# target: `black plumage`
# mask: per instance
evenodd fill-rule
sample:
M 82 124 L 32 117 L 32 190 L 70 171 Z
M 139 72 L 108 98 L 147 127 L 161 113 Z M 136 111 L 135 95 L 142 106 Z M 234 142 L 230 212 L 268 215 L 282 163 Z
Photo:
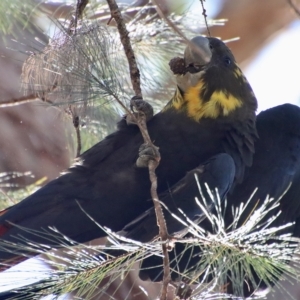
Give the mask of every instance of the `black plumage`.
M 218 189 L 218 193 L 223 201 L 231 186 L 234 180 L 235 172 L 235 167 L 233 159 L 227 154 L 223 153 L 211 158 L 190 172 L 167 192 L 160 194 L 161 201 L 167 206 L 169 210 L 164 212 L 169 234 L 173 234 L 177 233 L 184 234 L 185 226 L 171 215 L 169 212 L 170 211 L 186 222 L 185 217 L 180 213 L 178 209 L 182 210 L 189 219 L 202 219 L 204 216 L 201 210 L 194 200 L 194 197 L 197 193 L 199 188 L 194 176 L 197 176 L 199 184 L 203 190 L 204 197 L 208 198 L 206 183 L 212 188 L 212 192 L 216 197 L 216 188 Z M 121 234 L 125 236 L 127 232 L 131 234 L 128 237 L 144 242 L 149 241 L 159 233 L 154 210 L 150 209 L 125 227 Z M 54 287 L 56 285 L 46 280 L 42 280 L 35 284 L 26 286 L 10 291 L 0 293 L 0 300 L 9 299 L 25 299 L 33 298 L 35 294 L 38 299 L 41 291 L 46 288 Z M 109 254 L 116 256 L 124 253 L 120 250 L 110 250 Z
M 193 42 L 202 52 L 194 51 L 193 47 L 188 47 L 185 54 L 185 63 L 189 72 L 177 76 L 178 87 L 173 98 L 164 109 L 147 123 L 150 136 L 161 152 L 161 163 L 157 169 L 159 197 L 174 212 L 178 212 L 177 207 L 182 208 L 191 219 L 201 216 L 201 212 L 195 204 L 194 197 L 199 195 L 197 186 L 194 179 L 194 173 L 198 174 L 201 185 L 207 180 L 211 188 L 218 187 L 221 193 L 221 199 L 225 197 L 233 182 L 234 189 L 228 195 L 228 206 L 235 205 L 246 200 L 257 186 L 256 200 L 264 199 L 268 193 L 275 197 L 282 194 L 291 181 L 295 181 L 291 188 L 282 199 L 279 207 L 283 212 L 277 220 L 278 225 L 295 220 L 294 234 L 299 236 L 300 220 L 298 196 L 300 173 L 299 129 L 300 115 L 299 108 L 291 105 L 280 106 L 260 113 L 255 124 L 256 99 L 247 81 L 238 67 L 229 49 L 219 40 L 212 38 L 195 38 Z M 0 236 L 2 241 L 23 242 L 16 236 L 21 235 L 37 243 L 44 243 L 53 247 L 59 247 L 59 240 L 50 239 L 40 234 L 36 235 L 12 224 L 38 231 L 47 230 L 50 225 L 77 242 L 84 242 L 106 235 L 81 211 L 80 206 L 100 224 L 116 231 L 122 230 L 126 236 L 142 241 L 151 240 L 158 233 L 150 195 L 150 183 L 147 170 L 136 166 L 139 148 L 143 141 L 138 129 L 133 126 L 127 126 L 126 121 L 122 120 L 117 131 L 93 147 L 82 155 L 79 161 L 64 174 L 18 204 L 4 212 L 0 218 Z M 187 252 L 182 256 L 182 245 L 176 244 L 175 250 L 170 252 L 171 268 L 181 273 L 187 268 L 192 270 L 199 259 L 199 248 L 194 247 L 193 254 Z M 143 261 L 141 274 L 143 278 L 149 277 L 154 282 L 162 279 L 162 267 L 154 267 L 162 262 L 159 257 L 151 257 Z M 172 234 L 184 228 L 166 211 L 166 217 L 169 233 Z M 13 264 L 18 262 L 18 255 L 1 250 L 0 259 L 5 264 L 8 260 Z M 254 201 L 245 213 L 245 217 L 252 208 L 260 205 L 261 201 Z M 225 214 L 225 223 L 231 223 L 231 214 Z M 204 219 L 201 224 L 209 230 L 209 225 Z M 177 272 L 172 272 L 172 279 L 176 280 Z M 260 135 L 257 141 L 256 126 Z M 245 295 L 252 293 L 245 288 Z
M 249 215 L 254 209 L 258 209 L 268 195 L 276 199 L 282 197 L 277 208 L 270 211 L 262 221 L 262 222 L 282 211 L 272 224 L 272 226 L 281 226 L 291 222 L 295 222 L 294 226 L 288 227 L 287 232 L 291 232 L 296 237 L 300 237 L 300 203 L 299 199 L 300 195 L 300 108 L 294 105 L 284 104 L 267 110 L 262 112 L 258 115 L 256 124 L 259 137 L 255 144 L 255 154 L 253 158 L 253 165 L 245 170 L 245 174 L 243 182 L 235 186 L 234 190 L 227 196 L 227 208 L 224 220 L 227 226 L 233 221 L 231 207 L 232 206 L 238 207 L 243 201 L 245 204 L 257 187 L 257 190 L 253 198 L 245 211 L 242 215 L 239 222 L 239 226 L 243 224 Z M 184 274 L 184 272 L 193 272 L 197 266 L 199 262 L 201 254 L 201 249 L 196 245 L 187 249 L 184 244 L 177 243 L 174 250 L 170 252 L 170 256 L 172 275 L 174 281 L 181 279 L 179 274 Z M 153 281 L 161 281 L 163 273 L 161 257 L 153 256 L 144 260 L 141 266 L 140 275 L 142 279 L 149 279 Z M 244 295 L 238 295 L 230 283 L 230 279 L 228 279 L 228 292 L 238 296 L 250 296 L 255 290 L 249 278 L 245 278 L 244 290 L 243 291 Z M 262 283 L 259 278 L 254 276 L 259 289 L 265 289 L 276 282 Z M 204 229 L 211 231 L 210 222 L 205 221 L 200 224 Z M 127 232 L 127 236 L 130 236 L 130 232 Z M 291 183 L 291 187 L 287 189 Z
M 194 47 L 187 48 L 185 59 L 188 65 L 200 67 L 200 71 L 177 76 L 178 87 L 173 98 L 162 111 L 153 117 L 147 124 L 150 137 L 160 149 L 161 161 L 156 171 L 158 179 L 158 194 L 163 193 L 185 176 L 187 172 L 196 168 L 211 157 L 220 153 L 226 153 L 232 157 L 235 165 L 236 172 L 235 180 L 242 180 L 245 167 L 251 164 L 256 136 L 255 119 L 256 99 L 248 83 L 240 71 L 230 50 L 219 39 L 198 37 L 192 40 Z M 3 212 L 0 218 L 0 234 L 1 242 L 14 242 L 26 244 L 25 239 L 55 247 L 60 247 L 59 239 L 55 240 L 54 233 L 48 227 L 53 227 L 76 242 L 86 242 L 106 235 L 81 209 L 80 206 L 101 225 L 116 231 L 121 230 L 129 223 L 152 206 L 149 177 L 147 168 L 138 168 L 136 164 L 139 148 L 143 142 L 139 129 L 134 126 L 129 126 L 122 120 L 117 131 L 84 153 L 77 163 L 64 174 L 19 203 Z M 0 250 L 0 263 L 16 264 L 21 257 L 11 251 Z M 50 231 L 51 238 L 45 233 Z
M 200 207 L 195 200 L 196 195 L 201 200 L 203 196 L 207 201 L 207 205 L 211 204 L 211 197 L 215 197 L 219 196 L 221 201 L 224 200 L 233 183 L 235 175 L 235 167 L 233 159 L 227 154 L 223 153 L 212 157 L 197 168 L 191 171 L 173 187 L 167 192 L 160 195 L 160 200 L 163 204 L 164 212 L 164 216 L 169 234 L 175 234 L 185 229 L 185 225 L 175 218 L 175 216 L 189 225 L 188 219 L 197 222 L 205 217 Z M 143 242 L 148 242 L 159 234 L 156 218 L 155 210 L 152 208 L 124 227 L 121 234 L 126 237 Z M 199 195 L 199 189 L 201 190 L 202 196 Z M 207 192 L 210 188 L 210 193 Z

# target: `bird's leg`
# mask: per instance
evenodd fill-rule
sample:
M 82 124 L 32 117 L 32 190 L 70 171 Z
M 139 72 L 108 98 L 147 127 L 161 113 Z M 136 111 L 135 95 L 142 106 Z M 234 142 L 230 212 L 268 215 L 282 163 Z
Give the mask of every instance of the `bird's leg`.
M 139 156 L 136 162 L 137 167 L 142 167 L 140 168 L 147 167 L 150 160 L 156 160 L 158 156 L 158 147 L 157 147 L 153 145 L 149 145 L 148 143 L 145 143 L 141 145 L 139 149 Z
M 136 124 L 135 117 L 136 118 L 138 118 L 141 114 L 145 116 L 146 118 L 146 122 L 148 122 L 153 116 L 153 108 L 148 102 L 144 101 L 141 97 L 137 96 L 134 96 L 130 101 L 130 108 L 135 118 L 134 117 L 130 114 L 127 114 L 126 117 L 126 121 L 128 125 Z

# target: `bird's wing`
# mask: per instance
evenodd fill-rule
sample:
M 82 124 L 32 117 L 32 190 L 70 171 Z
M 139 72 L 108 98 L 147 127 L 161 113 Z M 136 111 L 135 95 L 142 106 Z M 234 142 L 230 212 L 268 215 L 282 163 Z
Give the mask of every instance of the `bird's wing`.
M 231 206 L 238 207 L 242 202 L 246 203 L 256 187 L 258 189 L 252 200 L 246 209 L 240 220 L 240 225 L 242 225 L 251 212 L 262 204 L 267 195 L 277 198 L 283 194 L 291 183 L 291 187 L 281 199 L 278 208 L 271 210 L 267 217 L 272 217 L 281 209 L 281 213 L 277 219 L 271 223 L 273 227 L 281 226 L 291 222 L 296 222 L 295 227 L 290 229 L 296 237 L 300 237 L 300 203 L 299 199 L 300 191 L 300 108 L 294 105 L 289 104 L 285 104 L 267 110 L 259 114 L 257 118 L 257 129 L 259 137 L 255 144 L 255 154 L 253 158 L 253 165 L 246 169 L 245 176 L 243 182 L 235 186 L 233 192 L 227 195 L 227 209 L 224 218 L 226 228 L 232 221 L 232 213 Z M 180 243 L 176 243 L 174 249 L 169 253 L 171 276 L 174 281 L 185 273 L 189 279 L 189 274 L 193 274 L 199 263 L 201 263 L 201 247 L 195 245 L 188 247 L 184 244 Z M 161 281 L 163 277 L 162 258 L 158 256 L 151 256 L 144 260 L 141 266 L 140 276 L 143 280 L 148 279 L 152 281 Z M 249 284 L 252 280 L 247 280 L 247 285 L 244 289 L 244 296 L 247 297 L 255 291 Z M 266 287 L 266 283 L 256 280 L 261 289 Z M 258 279 L 254 273 L 252 278 Z M 202 227 L 206 224 L 201 224 Z
M 118 201 L 123 198 L 130 205 L 130 197 L 136 189 L 137 195 L 141 194 L 142 183 L 140 189 L 135 182 L 136 170 L 134 163 L 138 155 L 138 148 L 142 140 L 137 134 L 139 129 L 130 127 L 121 129 L 109 136 L 82 155 L 82 163 L 74 165 L 64 174 L 46 185 L 33 194 L 14 206 L 2 212 L 0 219 L 0 238 L 7 241 L 13 240 L 17 241 L 20 234 L 25 238 L 30 238 L 37 243 L 44 241 L 55 246 L 59 240 L 51 240 L 50 227 L 54 227 L 71 238 L 83 242 L 105 234 L 92 222 L 82 210 L 81 206 L 90 215 L 103 221 L 102 225 L 110 227 L 116 226 L 117 230 L 121 229 L 125 224 L 147 208 L 148 203 L 141 205 L 136 214 L 128 212 L 129 217 L 125 220 L 115 219 L 115 215 L 122 215 L 125 206 L 118 207 Z M 38 229 L 50 232 L 50 236 L 38 233 Z M 123 192 L 121 196 L 118 191 L 128 190 L 128 196 Z M 5 257 L 4 253 L 0 252 L 0 258 Z M 107 211 L 103 211 L 106 202 Z M 137 170 L 137 172 L 144 172 L 144 170 Z M 129 147 L 133 151 L 128 151 Z M 114 157 L 110 157 L 113 152 Z M 99 201 L 103 202 L 99 206 Z
M 216 197 L 216 189 L 218 189 L 218 194 L 221 200 L 225 198 L 233 182 L 235 174 L 235 167 L 233 159 L 227 154 L 223 153 L 212 157 L 197 168 L 191 171 L 168 191 L 160 196 L 160 200 L 167 209 L 164 209 L 164 216 L 169 234 L 174 234 L 185 229 L 186 226 L 172 215 L 172 213 L 188 225 L 187 217 L 190 220 L 199 222 L 199 220 L 205 216 L 195 199 L 197 197 L 202 203 L 202 194 L 209 205 L 212 201 L 206 186 L 210 188 L 212 196 Z M 125 226 L 122 232 L 126 237 L 143 242 L 148 242 L 158 235 L 158 230 L 156 218 L 155 209 L 151 208 L 136 219 Z M 179 209 L 184 213 L 182 214 Z M 196 175 L 198 179 L 197 183 Z

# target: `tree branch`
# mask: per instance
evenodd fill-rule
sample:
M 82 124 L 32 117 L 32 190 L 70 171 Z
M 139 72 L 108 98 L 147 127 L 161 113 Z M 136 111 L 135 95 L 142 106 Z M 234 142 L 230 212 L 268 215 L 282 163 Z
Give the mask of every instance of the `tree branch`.
M 129 65 L 130 76 L 133 87 L 134 92 L 135 90 L 135 95 L 138 96 L 142 97 L 142 93 L 140 85 L 140 76 L 139 69 L 138 69 L 135 57 L 131 44 L 129 36 L 129 33 L 126 28 L 125 22 L 124 22 L 120 11 L 117 4 L 116 4 L 115 0 L 107 0 L 111 13 L 111 18 L 115 19 L 120 36 L 122 45 L 123 45 L 124 49 Z
M 161 7 L 161 4 L 156 0 L 151 0 L 156 7 L 156 10 L 158 14 L 170 27 L 171 28 L 178 34 L 189 47 L 193 49 L 193 51 L 198 52 L 201 54 L 201 49 L 200 49 L 193 44 L 184 34 L 170 19 L 166 16 Z M 204 8 L 203 7 L 203 12 L 202 14 L 206 16 L 206 12 Z M 210 36 L 210 33 L 207 26 L 207 30 Z
M 167 230 L 162 208 L 160 204 L 157 192 L 157 177 L 155 172 L 160 160 L 160 155 L 157 147 L 155 147 L 151 140 L 147 128 L 145 114 L 140 114 L 137 118 L 130 112 L 131 116 L 135 121 L 140 130 L 144 140 L 144 142 L 156 150 L 156 155 L 155 160 L 150 160 L 148 166 L 151 185 L 151 190 L 150 190 L 155 209 L 157 221 L 159 228 L 159 233 L 162 241 L 167 241 L 169 236 Z M 140 74 L 132 47 L 127 29 L 117 4 L 114 0 L 107 0 L 111 12 L 111 16 L 116 22 L 117 26 L 127 59 L 128 60 L 130 76 L 133 88 L 136 96 L 142 97 L 142 93 L 140 85 Z M 170 279 L 169 257 L 168 252 L 167 243 L 162 243 L 162 249 L 164 257 L 164 272 L 163 283 L 160 298 L 162 300 L 167 300 L 167 290 Z
M 204 4 L 205 0 L 200 0 L 200 1 L 202 8 L 202 14 L 204 18 L 207 32 L 209 37 L 210 36 L 211 36 L 207 20 L 207 15 L 206 10 Z
M 32 102 L 39 101 L 45 102 L 51 105 L 53 105 L 53 102 L 45 98 L 41 98 L 38 96 L 34 94 L 30 94 L 25 96 L 17 98 L 13 98 L 8 100 L 2 101 L 0 103 L 0 108 L 5 107 L 10 107 L 24 104 Z
M 78 19 L 82 18 L 83 13 L 89 1 L 90 0 L 77 0 L 76 10 L 75 12 L 75 16 L 71 18 L 69 27 L 67 31 L 69 35 L 77 34 L 76 33 L 77 31 Z M 81 143 L 80 122 L 80 118 L 76 112 L 72 110 L 71 106 L 70 104 L 69 110 L 72 117 L 73 124 L 75 129 L 76 135 L 77 144 L 76 157 L 79 157 L 81 153 L 81 149 L 82 147 Z
M 0 103 L 0 107 L 8 107 L 15 106 L 27 103 L 34 102 L 41 99 L 36 96 L 37 95 L 32 94 L 18 98 L 13 98 L 5 101 L 1 101 Z

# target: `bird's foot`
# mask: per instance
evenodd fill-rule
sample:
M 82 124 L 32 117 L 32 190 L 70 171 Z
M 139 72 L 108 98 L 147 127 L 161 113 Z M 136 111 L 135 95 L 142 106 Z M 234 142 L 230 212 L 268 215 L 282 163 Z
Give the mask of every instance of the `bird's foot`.
M 159 154 L 158 147 L 157 147 L 153 145 L 149 145 L 148 143 L 145 143 L 141 145 L 139 149 L 139 156 L 136 162 L 137 167 L 144 168 L 144 167 L 148 167 L 149 161 L 154 160 L 155 162 L 159 158 Z
M 153 117 L 154 111 L 153 113 L 153 108 L 148 102 L 144 101 L 141 97 L 137 96 L 134 96 L 130 101 L 130 109 L 132 110 L 132 114 L 130 114 L 126 115 L 126 121 L 128 125 L 136 124 L 136 120 L 134 120 L 138 118 L 141 116 L 145 116 L 147 122 Z M 132 115 L 133 113 L 133 117 Z

